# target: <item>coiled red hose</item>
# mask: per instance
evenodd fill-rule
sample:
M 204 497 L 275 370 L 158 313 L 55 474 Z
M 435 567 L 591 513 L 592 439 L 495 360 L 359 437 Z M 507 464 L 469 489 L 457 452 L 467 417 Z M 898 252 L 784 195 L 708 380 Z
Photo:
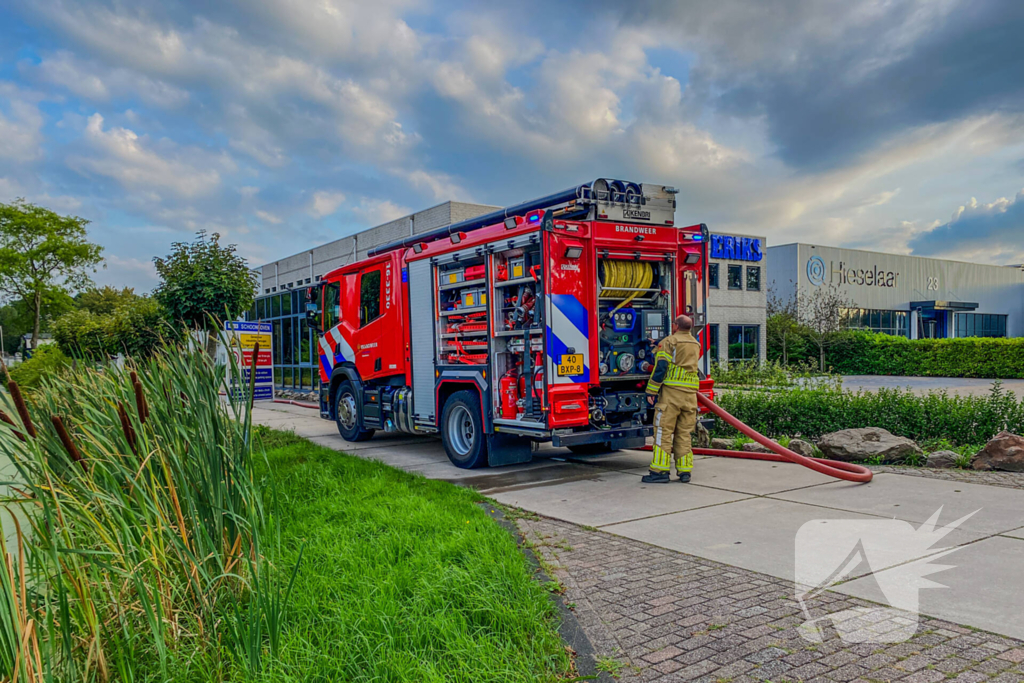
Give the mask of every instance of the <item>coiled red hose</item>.
M 736 429 L 776 453 L 762 453 L 716 449 L 694 448 L 694 454 L 762 460 L 777 462 L 792 462 L 829 476 L 848 481 L 863 483 L 870 482 L 874 474 L 868 469 L 859 465 L 826 459 L 809 458 L 798 454 L 769 439 L 743 423 L 698 391 L 697 396 L 698 402 Z

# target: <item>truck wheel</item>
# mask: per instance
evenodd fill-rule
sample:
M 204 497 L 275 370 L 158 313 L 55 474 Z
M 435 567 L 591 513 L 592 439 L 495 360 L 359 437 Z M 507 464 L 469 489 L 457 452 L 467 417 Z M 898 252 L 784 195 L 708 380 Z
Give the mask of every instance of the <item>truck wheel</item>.
M 605 442 L 603 443 L 595 443 L 576 445 L 567 447 L 571 452 L 577 455 L 598 455 L 612 452 L 618 449 L 612 449 L 609 443 Z
M 445 404 L 441 423 L 442 439 L 446 453 L 453 464 L 460 468 L 469 469 L 486 466 L 487 462 L 486 440 L 484 434 L 479 396 L 473 391 L 465 390 L 454 393 Z
M 358 399 L 351 381 L 343 380 L 337 390 L 335 408 L 336 421 L 339 432 L 346 441 L 353 442 L 360 442 L 370 439 L 375 431 L 371 429 L 362 429 L 362 417 Z

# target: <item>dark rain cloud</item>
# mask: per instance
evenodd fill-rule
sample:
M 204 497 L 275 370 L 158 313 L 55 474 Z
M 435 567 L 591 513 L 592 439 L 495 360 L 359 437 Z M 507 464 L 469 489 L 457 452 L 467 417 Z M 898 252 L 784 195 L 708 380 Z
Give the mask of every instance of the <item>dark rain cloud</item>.
M 690 97 L 695 105 L 721 114 L 752 119 L 762 118 L 779 157 L 789 165 L 805 171 L 825 170 L 848 163 L 878 146 L 922 125 L 957 120 L 973 114 L 1024 111 L 1024 3 L 1013 0 L 971 0 L 957 3 L 942 14 L 938 2 L 820 2 L 816 0 L 787 0 L 770 3 L 736 0 L 729 2 L 686 2 L 666 11 L 664 3 L 640 3 L 618 13 L 620 22 L 646 27 L 667 39 L 677 37 L 680 49 L 694 49 L 699 57 L 692 71 Z

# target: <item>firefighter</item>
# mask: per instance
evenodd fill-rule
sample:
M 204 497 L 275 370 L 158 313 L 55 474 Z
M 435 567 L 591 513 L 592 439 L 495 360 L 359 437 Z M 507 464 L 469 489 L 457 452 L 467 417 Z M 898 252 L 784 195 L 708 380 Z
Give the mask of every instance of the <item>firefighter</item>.
M 654 444 L 650 473 L 641 478 L 644 483 L 666 483 L 670 481 L 671 459 L 675 459 L 678 481 L 685 483 L 690 481 L 693 464 L 691 433 L 696 426 L 698 378 L 698 362 L 701 355 L 700 343 L 691 335 L 693 324 L 692 318 L 682 315 L 673 320 L 672 334 L 664 338 L 656 348 L 654 369 L 646 389 L 649 404 L 654 404 Z

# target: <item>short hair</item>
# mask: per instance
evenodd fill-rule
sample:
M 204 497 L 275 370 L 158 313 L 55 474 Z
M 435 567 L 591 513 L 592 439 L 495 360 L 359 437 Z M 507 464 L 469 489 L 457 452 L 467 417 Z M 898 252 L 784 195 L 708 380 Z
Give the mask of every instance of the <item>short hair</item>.
M 693 320 L 689 317 L 685 315 L 680 315 L 674 319 L 674 325 L 681 331 L 690 331 L 693 327 Z

